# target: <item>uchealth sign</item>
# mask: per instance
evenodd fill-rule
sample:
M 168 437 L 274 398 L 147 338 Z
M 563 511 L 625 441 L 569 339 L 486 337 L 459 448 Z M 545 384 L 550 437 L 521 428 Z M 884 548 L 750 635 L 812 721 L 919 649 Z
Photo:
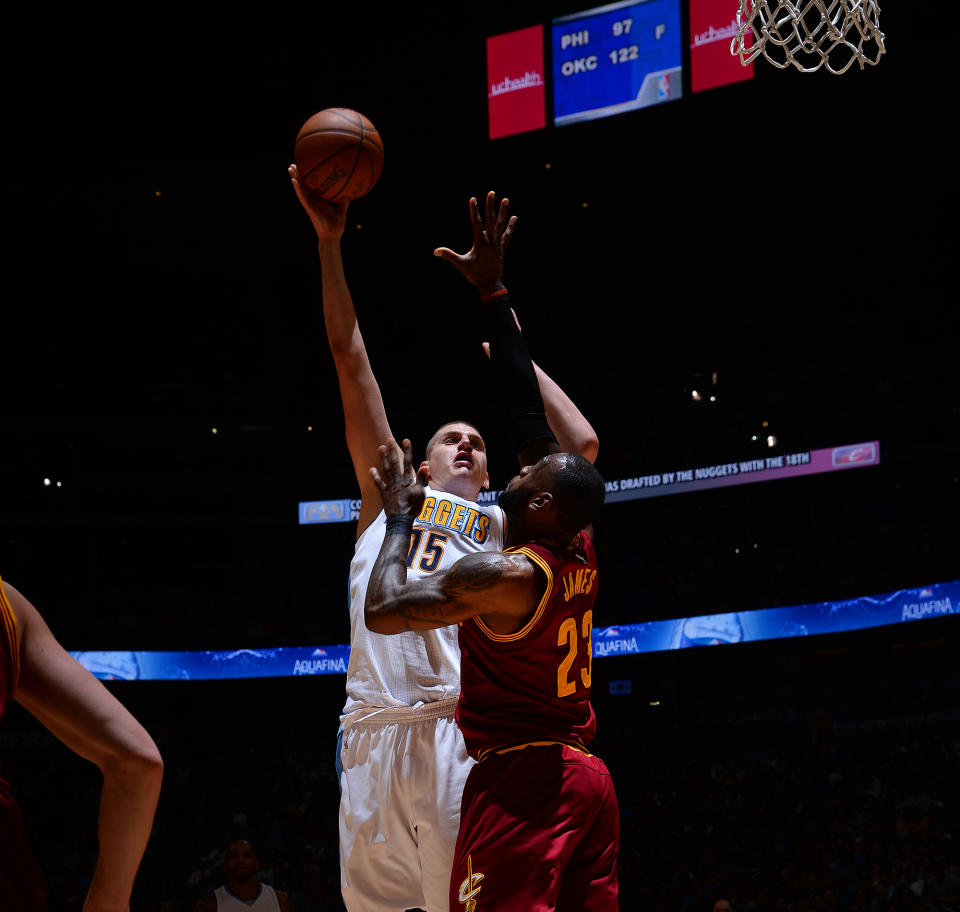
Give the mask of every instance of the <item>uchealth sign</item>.
M 690 0 L 690 45 L 691 89 L 695 92 L 754 78 L 753 64 L 742 65 L 739 57 L 730 53 L 731 43 L 738 33 L 736 18 L 736 3 L 731 4 L 730 0 Z M 749 47 L 752 43 L 748 34 L 744 45 Z
M 543 128 L 546 124 L 546 83 L 544 72 L 543 30 L 539 25 L 487 38 L 487 66 L 489 138 L 493 139 Z

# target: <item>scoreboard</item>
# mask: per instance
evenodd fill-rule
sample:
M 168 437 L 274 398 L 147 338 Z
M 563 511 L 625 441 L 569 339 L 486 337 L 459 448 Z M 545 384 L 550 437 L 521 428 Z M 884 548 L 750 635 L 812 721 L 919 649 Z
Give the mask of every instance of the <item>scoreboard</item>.
M 620 2 L 553 20 L 551 27 L 551 46 L 554 123 L 559 125 L 607 116 L 679 98 L 682 94 L 682 55 L 681 14 L 679 0 L 646 0 L 642 2 Z
M 731 52 L 731 40 L 737 33 L 736 0 L 622 0 L 561 16 L 544 23 L 487 38 L 487 92 L 490 139 L 535 130 L 606 117 L 682 98 L 686 89 L 695 92 L 753 79 L 753 63 L 743 66 Z

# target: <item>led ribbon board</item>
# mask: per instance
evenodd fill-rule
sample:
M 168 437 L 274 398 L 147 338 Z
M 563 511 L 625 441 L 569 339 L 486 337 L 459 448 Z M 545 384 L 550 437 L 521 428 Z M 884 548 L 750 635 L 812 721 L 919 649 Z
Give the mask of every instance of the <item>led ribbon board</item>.
M 802 451 L 735 462 L 694 467 L 675 467 L 647 475 L 607 480 L 605 504 L 738 485 L 879 465 L 880 461 L 880 441 L 862 443 Z M 360 500 L 326 500 L 299 503 L 299 524 L 357 521 L 360 505 Z M 501 491 L 480 491 L 478 502 L 482 504 L 495 503 Z
M 605 503 L 630 500 L 794 477 L 878 465 L 880 460 L 879 441 L 797 452 L 692 468 L 683 468 L 642 476 L 608 481 Z
M 594 658 L 725 644 L 735 644 L 842 632 L 948 616 L 960 613 L 960 580 L 860 598 L 740 612 L 724 613 L 617 626 L 594 628 L 592 638 Z M 72 656 L 98 678 L 106 680 L 223 680 L 243 678 L 346 674 L 350 649 L 348 645 L 182 652 L 116 651 L 71 651 Z
M 960 580 L 923 587 L 840 601 L 830 601 L 793 606 L 698 616 L 594 629 L 593 649 L 595 657 L 644 653 L 703 646 L 744 643 L 846 632 L 952 615 L 960 613 Z

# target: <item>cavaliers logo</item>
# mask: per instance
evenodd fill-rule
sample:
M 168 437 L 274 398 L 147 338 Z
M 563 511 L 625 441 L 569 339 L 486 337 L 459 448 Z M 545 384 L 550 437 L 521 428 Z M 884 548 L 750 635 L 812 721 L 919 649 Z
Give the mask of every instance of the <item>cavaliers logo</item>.
M 475 912 L 477 906 L 477 902 L 475 898 L 479 893 L 481 889 L 479 885 L 485 875 L 481 873 L 474 873 L 472 869 L 472 857 L 468 855 L 467 864 L 467 878 L 461 883 L 459 891 L 459 902 L 464 905 L 464 912 Z

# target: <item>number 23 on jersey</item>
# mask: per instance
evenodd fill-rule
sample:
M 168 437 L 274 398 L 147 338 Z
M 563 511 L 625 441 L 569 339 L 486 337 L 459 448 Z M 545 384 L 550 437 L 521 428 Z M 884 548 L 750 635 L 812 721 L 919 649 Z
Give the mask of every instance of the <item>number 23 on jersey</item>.
M 557 670 L 557 696 L 561 698 L 575 694 L 580 683 L 588 692 L 591 686 L 592 660 L 592 610 L 587 610 L 578 621 L 578 617 L 568 617 L 559 625 L 557 645 L 567 650 Z

